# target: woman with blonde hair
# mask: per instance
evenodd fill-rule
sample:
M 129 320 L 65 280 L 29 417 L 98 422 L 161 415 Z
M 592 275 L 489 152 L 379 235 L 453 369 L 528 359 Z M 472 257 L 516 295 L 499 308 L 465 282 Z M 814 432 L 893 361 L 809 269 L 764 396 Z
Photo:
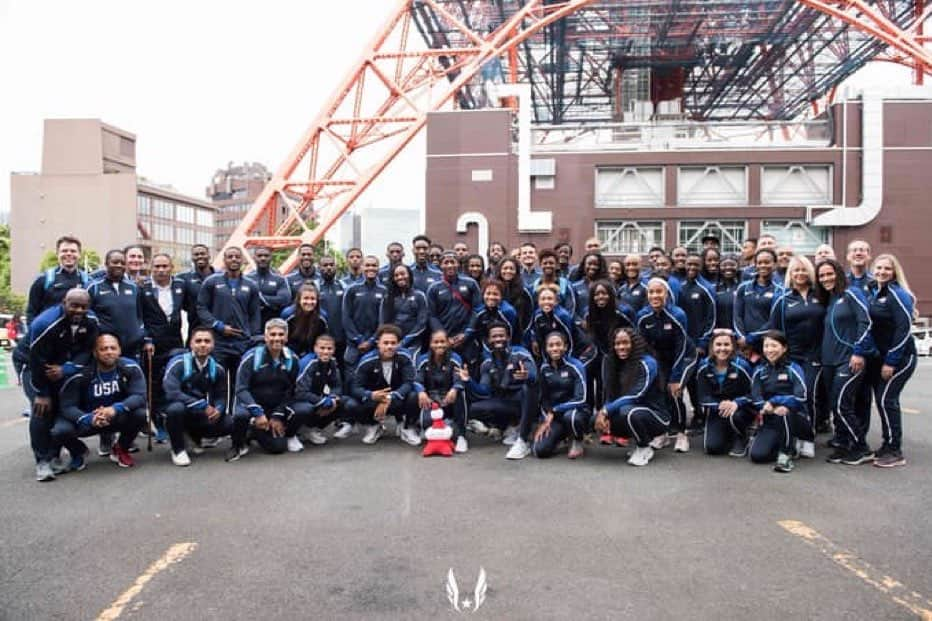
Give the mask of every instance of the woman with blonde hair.
M 917 362 L 915 343 L 911 331 L 911 324 L 918 314 L 915 295 L 911 291 L 901 265 L 893 254 L 881 254 L 874 261 L 872 270 L 877 285 L 870 295 L 869 309 L 874 341 L 883 362 L 879 375 L 869 378 L 881 417 L 883 442 L 875 457 L 874 465 L 880 467 L 893 467 L 902 466 L 906 463 L 901 446 L 902 435 L 900 394 L 915 370 Z
M 806 407 L 813 426 L 811 437 L 801 437 L 798 449 L 802 457 L 814 458 L 814 443 L 816 419 L 823 420 L 827 419 L 827 410 L 817 397 L 822 376 L 821 353 L 825 312 L 825 307 L 816 292 L 815 268 L 806 256 L 798 255 L 791 258 L 787 267 L 785 287 L 772 306 L 767 328 L 780 331 L 786 336 L 789 347 L 789 359 L 802 369 L 806 390 Z M 816 413 L 826 410 L 821 417 Z

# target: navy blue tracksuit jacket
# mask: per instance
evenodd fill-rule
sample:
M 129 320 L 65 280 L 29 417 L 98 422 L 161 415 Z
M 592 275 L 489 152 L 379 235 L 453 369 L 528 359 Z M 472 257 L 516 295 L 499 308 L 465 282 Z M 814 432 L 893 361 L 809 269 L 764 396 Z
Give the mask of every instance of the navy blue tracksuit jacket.
M 29 364 L 31 371 L 31 383 L 38 396 L 46 397 L 53 396 L 57 388 L 45 375 L 44 368 L 46 364 L 61 365 L 65 380 L 76 373 L 92 361 L 92 353 L 99 331 L 98 322 L 93 313 L 89 313 L 76 325 L 70 322 L 65 312 L 63 304 L 59 304 L 43 311 L 33 322 L 28 336 L 30 340 L 29 353 Z
M 142 345 L 145 336 L 141 296 L 137 285 L 125 279 L 115 283 L 105 279 L 93 281 L 88 287 L 88 293 L 91 298 L 91 307 L 98 319 L 101 332 L 115 334 L 119 339 L 123 353 L 129 357 L 135 356 Z
M 258 288 L 253 282 L 243 277 L 234 280 L 227 277 L 226 273 L 216 273 L 204 280 L 198 295 L 197 305 L 199 322 L 214 329 L 216 344 L 215 350 L 218 355 L 240 355 L 263 333 Z M 230 337 L 223 336 L 223 328 L 227 325 L 243 330 L 243 335 Z
M 473 279 L 458 274 L 451 283 L 444 279 L 429 288 L 427 295 L 431 332 L 441 329 L 445 329 L 450 337 L 466 333 L 472 315 L 481 304 L 482 300 L 478 285 Z

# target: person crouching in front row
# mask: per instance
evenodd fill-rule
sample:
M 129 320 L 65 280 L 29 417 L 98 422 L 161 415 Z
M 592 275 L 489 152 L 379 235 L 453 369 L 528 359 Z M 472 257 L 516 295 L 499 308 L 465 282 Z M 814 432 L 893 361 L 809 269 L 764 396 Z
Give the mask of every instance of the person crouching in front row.
M 60 397 L 61 414 L 54 423 L 51 432 L 54 447 L 64 446 L 72 456 L 71 471 L 84 469 L 83 457 L 89 450 L 79 438 L 94 435 L 109 435 L 119 433 L 119 440 L 110 447 L 109 459 L 123 468 L 135 465 L 129 449 L 140 430 L 146 426 L 146 382 L 141 369 L 133 360 L 122 358 L 119 339 L 111 334 L 101 334 L 96 338 L 93 361 L 63 384 Z
M 243 356 L 237 372 L 231 448 L 226 459 L 230 462 L 238 460 L 249 452 L 247 435 L 269 453 L 300 452 L 304 447 L 296 435 L 298 429 L 304 424 L 309 413 L 309 404 L 295 402 L 294 396 L 295 387 L 299 369 L 299 359 L 285 344 L 288 336 L 288 326 L 285 320 L 274 318 L 266 322 L 264 334 L 265 343 L 250 350 Z
M 214 340 L 212 327 L 200 326 L 193 329 L 190 339 L 191 351 L 175 356 L 168 362 L 162 384 L 165 394 L 166 429 L 170 438 L 172 462 L 177 466 L 189 466 L 191 462 L 185 444 L 185 431 L 195 442 L 194 454 L 203 452 L 198 443 L 205 438 L 219 438 L 232 434 L 232 419 L 226 407 L 227 375 L 222 365 L 213 358 Z
M 391 324 L 383 324 L 375 332 L 376 350 L 368 352 L 361 358 L 350 378 L 350 392 L 353 400 L 346 403 L 347 410 L 354 412 L 356 422 L 365 428 L 362 443 L 375 444 L 384 432 L 384 422 L 388 414 L 396 419 L 396 432 L 403 441 L 414 446 L 420 444 L 420 437 L 415 422 L 418 416 L 417 395 L 414 389 L 415 374 L 414 365 L 408 353 L 400 348 L 402 334 L 399 328 Z

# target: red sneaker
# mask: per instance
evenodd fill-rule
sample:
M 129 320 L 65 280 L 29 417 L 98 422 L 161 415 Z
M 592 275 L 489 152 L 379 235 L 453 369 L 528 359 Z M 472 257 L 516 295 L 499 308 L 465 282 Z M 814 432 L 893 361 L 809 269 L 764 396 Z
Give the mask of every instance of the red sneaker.
M 601 435 L 599 440 L 600 444 L 605 445 L 612 445 L 613 441 L 613 437 L 609 434 L 603 434 L 605 435 Z
M 626 438 L 619 436 L 618 437 L 614 437 L 614 441 L 617 446 L 622 447 L 627 447 L 629 444 L 629 440 Z
M 110 460 L 122 468 L 134 467 L 135 463 L 129 452 L 121 447 L 118 443 L 114 443 L 111 448 L 110 456 Z

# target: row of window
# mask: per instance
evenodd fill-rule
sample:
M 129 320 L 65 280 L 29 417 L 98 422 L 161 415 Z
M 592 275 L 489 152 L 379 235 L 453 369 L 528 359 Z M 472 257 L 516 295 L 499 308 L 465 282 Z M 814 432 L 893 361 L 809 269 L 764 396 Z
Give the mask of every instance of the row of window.
M 172 224 L 157 222 L 144 222 L 149 232 L 152 240 L 158 242 L 192 245 L 196 243 L 213 246 L 213 230 L 206 231 L 174 226 Z
M 632 253 L 646 254 L 652 247 L 669 247 L 665 236 L 664 221 L 637 221 L 597 220 L 596 233 L 606 254 L 617 255 Z M 683 246 L 691 251 L 700 251 L 702 247 L 701 238 L 711 234 L 719 238 L 723 252 L 736 254 L 747 236 L 747 222 L 743 220 L 684 220 L 677 223 L 677 239 L 674 244 Z M 818 246 L 829 241 L 828 228 L 808 226 L 803 220 L 764 220 L 761 224 L 761 234 L 772 234 L 778 241 L 778 245 L 790 246 L 798 253 L 812 254 Z
M 148 216 L 211 228 L 214 226 L 214 213 L 212 209 L 199 208 L 189 205 L 177 203 L 159 198 L 137 194 L 137 215 L 142 216 Z
M 748 166 L 682 166 L 675 169 L 677 177 L 676 205 L 681 206 L 745 206 L 749 204 Z M 666 206 L 666 169 L 661 166 L 639 167 L 598 167 L 595 174 L 595 207 L 600 208 L 661 207 Z M 832 205 L 833 170 L 831 165 L 782 165 L 762 167 L 760 204 L 765 205 Z

